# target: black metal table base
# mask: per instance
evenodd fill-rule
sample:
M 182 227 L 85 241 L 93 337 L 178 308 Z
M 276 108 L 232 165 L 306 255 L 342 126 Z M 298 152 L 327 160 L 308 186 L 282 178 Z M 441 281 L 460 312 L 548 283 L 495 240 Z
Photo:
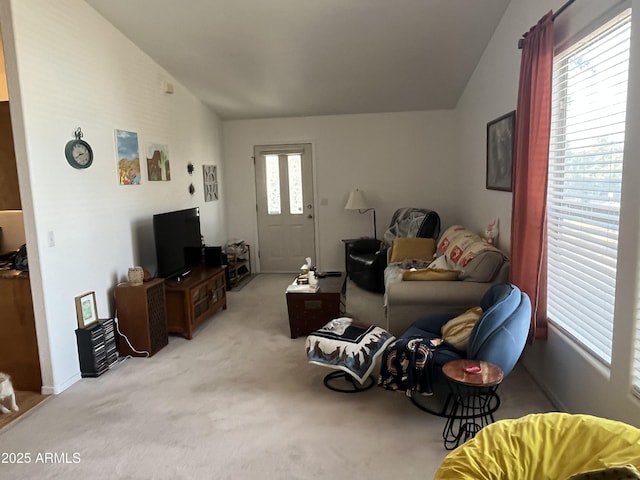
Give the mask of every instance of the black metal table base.
M 500 406 L 500 398 L 496 392 L 497 386 L 489 388 L 471 388 L 467 387 L 453 388 L 451 405 L 443 431 L 444 446 L 448 450 L 452 450 L 461 444 L 472 438 L 484 427 L 495 421 L 493 414 Z
M 333 371 L 325 376 L 323 382 L 326 387 L 334 391 L 344 393 L 358 393 L 372 388 L 375 382 L 371 376 L 366 379 L 364 384 L 360 384 L 357 380 L 347 373 L 342 371 Z

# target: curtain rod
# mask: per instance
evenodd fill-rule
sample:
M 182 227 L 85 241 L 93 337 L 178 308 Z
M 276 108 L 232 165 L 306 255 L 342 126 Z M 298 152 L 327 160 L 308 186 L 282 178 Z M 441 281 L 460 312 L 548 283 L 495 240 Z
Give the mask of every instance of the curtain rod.
M 576 1 L 574 0 L 567 0 L 552 16 L 552 20 L 554 20 L 564 11 L 572 4 Z M 523 48 L 524 38 L 520 38 L 518 41 L 518 49 L 522 49 Z

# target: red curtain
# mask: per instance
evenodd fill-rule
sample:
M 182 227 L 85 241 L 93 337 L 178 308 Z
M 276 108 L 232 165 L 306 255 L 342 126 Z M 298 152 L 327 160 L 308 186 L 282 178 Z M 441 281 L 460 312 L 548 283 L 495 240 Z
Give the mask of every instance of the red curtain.
M 530 296 L 532 304 L 532 318 L 529 336 L 530 343 L 535 338 L 547 338 L 546 267 L 546 203 L 551 107 L 551 95 L 554 39 L 552 13 L 548 12 L 524 37 L 521 64 L 517 108 L 511 241 L 511 281 Z

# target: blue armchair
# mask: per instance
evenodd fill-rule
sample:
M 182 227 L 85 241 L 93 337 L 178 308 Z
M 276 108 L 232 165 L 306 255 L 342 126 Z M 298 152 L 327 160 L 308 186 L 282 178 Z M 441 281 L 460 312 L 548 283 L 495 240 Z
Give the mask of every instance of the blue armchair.
M 441 371 L 443 365 L 449 361 L 459 359 L 469 359 L 487 361 L 500 367 L 505 377 L 511 372 L 524 349 L 529 330 L 531 314 L 531 305 L 529 297 L 514 284 L 495 284 L 485 293 L 480 302 L 483 313 L 475 325 L 470 335 L 466 351 L 459 350 L 444 342 L 435 350 L 432 361 L 432 379 L 435 393 L 436 389 L 446 385 Z M 456 314 L 435 314 L 422 317 L 415 321 L 399 338 L 421 337 L 427 340 L 442 337 L 441 327 Z M 428 412 L 438 415 L 446 415 L 447 402 L 441 411 L 435 411 L 417 400 L 415 395 L 412 400 L 415 405 Z

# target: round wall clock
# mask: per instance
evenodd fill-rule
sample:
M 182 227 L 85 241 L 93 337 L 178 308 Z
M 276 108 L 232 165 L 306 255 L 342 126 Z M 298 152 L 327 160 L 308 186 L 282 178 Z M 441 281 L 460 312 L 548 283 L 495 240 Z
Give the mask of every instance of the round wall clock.
M 68 141 L 65 147 L 65 155 L 68 162 L 71 166 L 77 169 L 82 169 L 87 168 L 93 163 L 93 151 L 89 144 L 82 139 L 83 134 L 79 126 L 74 135 L 76 139 Z

